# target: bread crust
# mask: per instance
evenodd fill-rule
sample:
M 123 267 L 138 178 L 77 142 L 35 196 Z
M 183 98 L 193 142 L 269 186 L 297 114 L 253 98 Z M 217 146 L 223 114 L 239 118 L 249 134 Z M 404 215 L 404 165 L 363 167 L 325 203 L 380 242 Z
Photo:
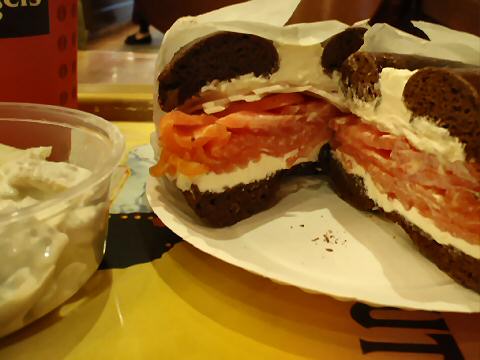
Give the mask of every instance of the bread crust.
M 321 64 L 325 71 L 329 74 L 336 70 L 338 70 L 346 59 L 363 45 L 364 41 L 364 35 L 367 29 L 362 27 L 351 27 L 339 33 L 334 35 L 323 42 L 322 45 L 324 48 L 321 60 Z
M 376 52 L 366 52 L 358 51 L 349 56 L 343 63 L 340 69 L 341 75 L 341 86 L 342 90 L 347 97 L 355 97 L 364 101 L 371 101 L 380 96 L 380 91 L 376 85 L 378 82 L 383 68 L 388 67 L 399 69 L 417 70 L 426 67 L 470 68 L 467 64 L 447 60 L 414 55 Z
M 410 77 L 405 86 L 403 93 L 404 104 L 416 116 L 425 116 L 439 126 L 448 130 L 451 135 L 458 138 L 465 146 L 466 159 L 480 163 L 480 68 L 438 68 L 428 67 L 418 71 Z
M 262 76 L 267 77 L 278 70 L 279 62 L 278 53 L 272 41 L 255 35 L 232 32 L 217 32 L 195 40 L 179 50 L 170 62 L 163 70 L 158 77 L 158 103 L 163 111 L 171 111 L 199 93 L 202 87 L 214 80 L 229 80 L 242 75 L 252 73 L 257 77 Z

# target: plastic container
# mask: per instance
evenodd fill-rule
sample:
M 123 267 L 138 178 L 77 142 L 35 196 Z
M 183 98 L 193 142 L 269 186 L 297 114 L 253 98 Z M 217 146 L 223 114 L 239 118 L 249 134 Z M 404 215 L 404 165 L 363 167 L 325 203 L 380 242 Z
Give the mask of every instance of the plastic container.
M 117 127 L 96 116 L 75 110 L 53 106 L 13 103 L 0 103 L 0 143 L 20 148 L 43 146 L 53 146 L 51 160 L 68 162 L 90 170 L 92 175 L 79 184 L 44 201 L 9 215 L 0 215 L 0 337 L 22 327 L 47 313 L 70 298 L 89 278 L 96 270 L 102 258 L 107 233 L 110 181 L 113 171 L 120 162 L 124 148 L 124 139 Z

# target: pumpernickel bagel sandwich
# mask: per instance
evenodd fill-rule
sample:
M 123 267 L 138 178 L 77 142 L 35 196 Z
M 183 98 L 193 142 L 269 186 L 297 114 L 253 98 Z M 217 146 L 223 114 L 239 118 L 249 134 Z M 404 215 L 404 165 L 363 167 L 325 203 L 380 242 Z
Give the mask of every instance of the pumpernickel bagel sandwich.
M 283 178 L 302 171 L 322 169 L 340 196 L 362 210 L 381 212 L 400 225 L 428 258 L 462 285 L 480 292 L 480 129 L 479 97 L 480 71 L 479 66 L 435 57 L 362 51 L 369 29 L 355 27 L 339 33 L 326 41 L 308 45 L 284 43 L 253 34 L 224 31 L 209 34 L 183 46 L 160 73 L 157 79 L 158 104 L 166 113 L 156 123 L 160 150 L 159 162 L 150 170 L 153 176 L 166 176 L 184 195 L 188 203 L 203 220 L 214 226 L 228 226 L 272 206 Z

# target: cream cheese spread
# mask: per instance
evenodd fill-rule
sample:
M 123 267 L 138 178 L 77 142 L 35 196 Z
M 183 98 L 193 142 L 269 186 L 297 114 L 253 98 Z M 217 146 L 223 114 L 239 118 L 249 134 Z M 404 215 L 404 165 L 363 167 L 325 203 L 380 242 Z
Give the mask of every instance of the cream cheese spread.
M 52 162 L 46 160 L 51 152 L 51 148 L 47 147 L 42 147 L 25 150 L 21 150 L 5 146 L 0 144 L 0 215 L 5 214 L 9 214 L 24 207 L 33 205 L 40 202 L 48 199 L 57 193 L 63 191 L 76 185 L 90 176 L 91 172 L 89 170 L 64 162 Z
M 25 208 L 40 204 L 77 185 L 91 176 L 91 171 L 69 163 L 47 161 L 51 151 L 51 147 L 42 147 L 23 150 L 17 149 L 0 144 L 0 336 L 19 328 L 42 315 L 70 297 L 87 279 L 96 269 L 103 250 L 106 230 L 105 221 L 108 208 L 108 201 L 100 201 L 104 190 L 94 189 L 46 208 L 41 208 L 30 215 L 15 218 L 15 214 Z
M 417 71 L 413 71 L 402 69 L 384 68 L 380 75 L 378 86 L 381 93 L 381 97 L 375 101 L 367 102 L 357 99 L 350 100 L 348 104 L 350 111 L 361 118 L 365 122 L 373 124 L 380 130 L 399 136 L 403 136 L 418 150 L 438 156 L 439 160 L 444 162 L 465 161 L 466 157 L 463 144 L 455 137 L 451 136 L 447 129 L 437 126 L 429 119 L 425 117 L 415 117 L 411 111 L 407 109 L 403 101 L 403 91 L 408 79 Z
M 386 212 L 396 212 L 402 216 L 407 220 L 421 229 L 439 244 L 451 246 L 476 259 L 480 259 L 480 245 L 474 245 L 460 238 L 455 237 L 449 233 L 439 229 L 432 220 L 421 215 L 417 209 L 413 207 L 409 210 L 405 209 L 399 200 L 395 199 L 390 199 L 387 194 L 381 192 L 376 186 L 373 180 L 363 167 L 356 163 L 352 157 L 338 151 L 334 151 L 334 157 L 342 163 L 348 162 L 352 166 L 345 170 L 350 174 L 358 176 L 363 179 L 365 189 L 367 196 L 371 199 L 381 208 Z
M 228 173 L 218 174 L 212 172 L 191 178 L 179 173 L 174 177 L 169 177 L 169 179 L 175 182 L 177 187 L 183 191 L 189 191 L 192 185 L 196 185 L 201 192 L 214 192 L 219 193 L 240 184 L 248 184 L 257 181 L 266 179 L 273 175 L 278 171 L 290 168 L 287 163 L 287 159 L 295 155 L 296 150 L 281 157 L 275 157 L 263 154 L 259 160 L 250 162 L 245 168 L 238 168 Z M 317 146 L 308 157 L 301 158 L 297 159 L 293 166 L 301 163 L 317 161 L 320 151 L 322 146 Z
M 242 100 L 249 102 L 260 100 L 264 95 L 275 93 L 305 92 L 325 98 L 332 102 L 341 106 L 342 101 L 336 81 L 324 73 L 320 62 L 323 49 L 321 43 L 308 46 L 274 43 L 279 55 L 279 69 L 268 77 L 256 77 L 252 72 L 227 81 L 219 81 L 215 80 L 203 87 L 200 92 L 204 112 L 210 114 L 224 110 L 230 102 Z

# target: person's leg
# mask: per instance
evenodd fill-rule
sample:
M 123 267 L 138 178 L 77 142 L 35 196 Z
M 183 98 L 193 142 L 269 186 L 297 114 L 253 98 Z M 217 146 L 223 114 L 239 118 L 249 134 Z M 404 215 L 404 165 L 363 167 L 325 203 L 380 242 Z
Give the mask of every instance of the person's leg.
M 139 25 L 139 29 L 136 33 L 131 35 L 126 38 L 125 43 L 128 45 L 134 45 L 151 44 L 152 40 L 149 30 L 150 25 L 144 14 L 143 8 L 140 1 L 135 0 L 134 5 L 132 20 L 134 23 Z
M 139 29 L 140 33 L 145 34 L 149 34 L 149 28 L 150 24 L 149 23 L 145 18 L 141 18 L 138 23 L 139 25 Z

